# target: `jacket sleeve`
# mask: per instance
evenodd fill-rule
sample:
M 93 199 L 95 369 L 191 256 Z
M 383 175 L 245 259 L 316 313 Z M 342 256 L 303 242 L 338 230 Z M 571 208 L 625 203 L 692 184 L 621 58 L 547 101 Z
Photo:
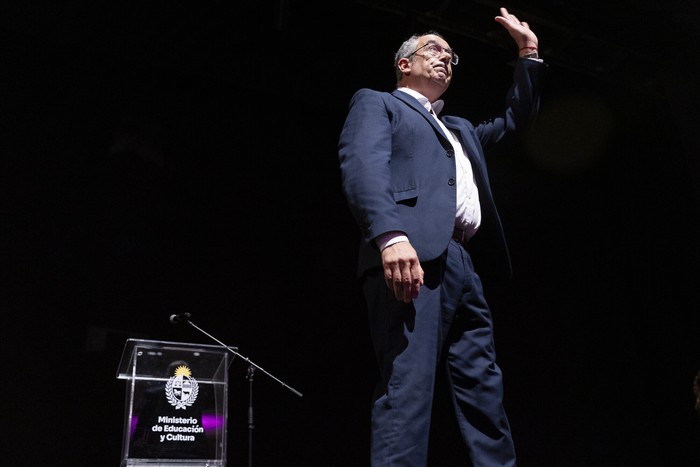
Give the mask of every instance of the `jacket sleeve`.
M 342 187 L 350 209 L 362 233 L 364 241 L 369 243 L 380 234 L 393 230 L 403 230 L 392 189 L 390 165 L 392 149 L 392 124 L 389 110 L 381 92 L 361 88 L 351 99 L 347 116 L 339 138 L 339 157 Z
M 479 123 L 475 128 L 480 142 L 484 146 L 491 142 L 498 142 L 507 132 L 525 130 L 532 125 L 539 110 L 541 81 L 548 65 L 536 60 L 522 58 L 517 60 L 513 77 L 513 82 L 506 96 L 505 110 L 501 114 L 490 120 Z

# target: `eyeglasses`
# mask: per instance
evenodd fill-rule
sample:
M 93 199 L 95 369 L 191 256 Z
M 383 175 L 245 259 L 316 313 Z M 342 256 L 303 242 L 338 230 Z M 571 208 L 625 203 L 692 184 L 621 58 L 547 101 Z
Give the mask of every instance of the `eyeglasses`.
M 448 48 L 444 48 L 440 45 L 434 42 L 428 42 L 428 43 L 420 47 L 406 57 L 407 58 L 415 54 L 420 50 L 425 48 L 425 52 L 428 56 L 437 57 L 441 55 L 444 52 L 450 55 L 452 65 L 457 65 L 459 61 L 459 57 L 453 50 Z

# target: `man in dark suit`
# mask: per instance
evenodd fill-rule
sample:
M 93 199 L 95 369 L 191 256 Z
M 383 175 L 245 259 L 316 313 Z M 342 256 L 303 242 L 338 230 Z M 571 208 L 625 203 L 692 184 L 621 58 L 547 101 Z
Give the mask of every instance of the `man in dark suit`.
M 451 116 L 438 117 L 443 103 L 440 98 L 450 85 L 453 68 L 460 60 L 444 38 L 436 32 L 413 36 L 404 42 L 395 56 L 397 87 L 392 93 L 361 89 L 353 95 L 339 141 L 339 157 L 343 189 L 351 211 L 361 231 L 358 271 L 369 312 L 370 332 L 378 363 L 379 375 L 372 406 L 371 466 L 426 466 L 437 363 L 443 360 L 460 432 L 475 466 L 515 466 L 515 452 L 509 425 L 502 403 L 503 392 L 501 371 L 496 364 L 491 313 L 485 299 L 481 279 L 483 271 L 495 271 L 510 278 L 510 260 L 488 179 L 484 148 L 512 131 L 529 127 L 539 107 L 538 83 L 545 67 L 538 55 L 538 39 L 526 24 L 502 7 L 496 19 L 514 39 L 519 52 L 505 110 L 493 119 L 475 125 L 463 118 Z

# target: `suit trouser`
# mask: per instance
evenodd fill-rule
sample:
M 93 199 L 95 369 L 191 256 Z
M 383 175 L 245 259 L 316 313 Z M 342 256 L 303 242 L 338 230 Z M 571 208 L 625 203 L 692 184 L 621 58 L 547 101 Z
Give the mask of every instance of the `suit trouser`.
M 422 467 L 427 465 L 429 435 L 437 366 L 443 351 L 448 353 L 445 358 L 448 385 L 461 434 L 470 454 L 474 466 L 515 466 L 515 454 L 509 424 L 502 404 L 503 392 L 501 371 L 496 363 L 491 313 L 485 299 L 480 279 L 475 272 L 468 252 L 452 239 L 443 257 L 422 264 L 425 273 L 424 284 L 417 299 L 408 304 L 396 301 L 385 284 L 382 271 L 367 275 L 363 287 L 369 311 L 370 331 L 379 366 L 379 378 L 373 399 L 371 431 L 371 466 L 376 467 L 401 466 Z

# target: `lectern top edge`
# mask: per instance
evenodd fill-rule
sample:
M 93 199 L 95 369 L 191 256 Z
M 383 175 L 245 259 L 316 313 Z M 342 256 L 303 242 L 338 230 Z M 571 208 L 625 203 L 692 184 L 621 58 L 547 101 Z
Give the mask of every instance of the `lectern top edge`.
M 195 343 L 129 338 L 127 338 L 121 357 L 117 373 L 117 379 L 128 379 L 133 377 L 133 363 L 134 353 L 136 350 L 151 351 L 162 351 L 166 352 L 171 351 L 185 351 L 195 353 L 199 352 L 204 353 L 226 355 L 229 351 L 225 348 L 218 345 Z M 230 350 L 237 351 L 237 347 L 229 347 Z

